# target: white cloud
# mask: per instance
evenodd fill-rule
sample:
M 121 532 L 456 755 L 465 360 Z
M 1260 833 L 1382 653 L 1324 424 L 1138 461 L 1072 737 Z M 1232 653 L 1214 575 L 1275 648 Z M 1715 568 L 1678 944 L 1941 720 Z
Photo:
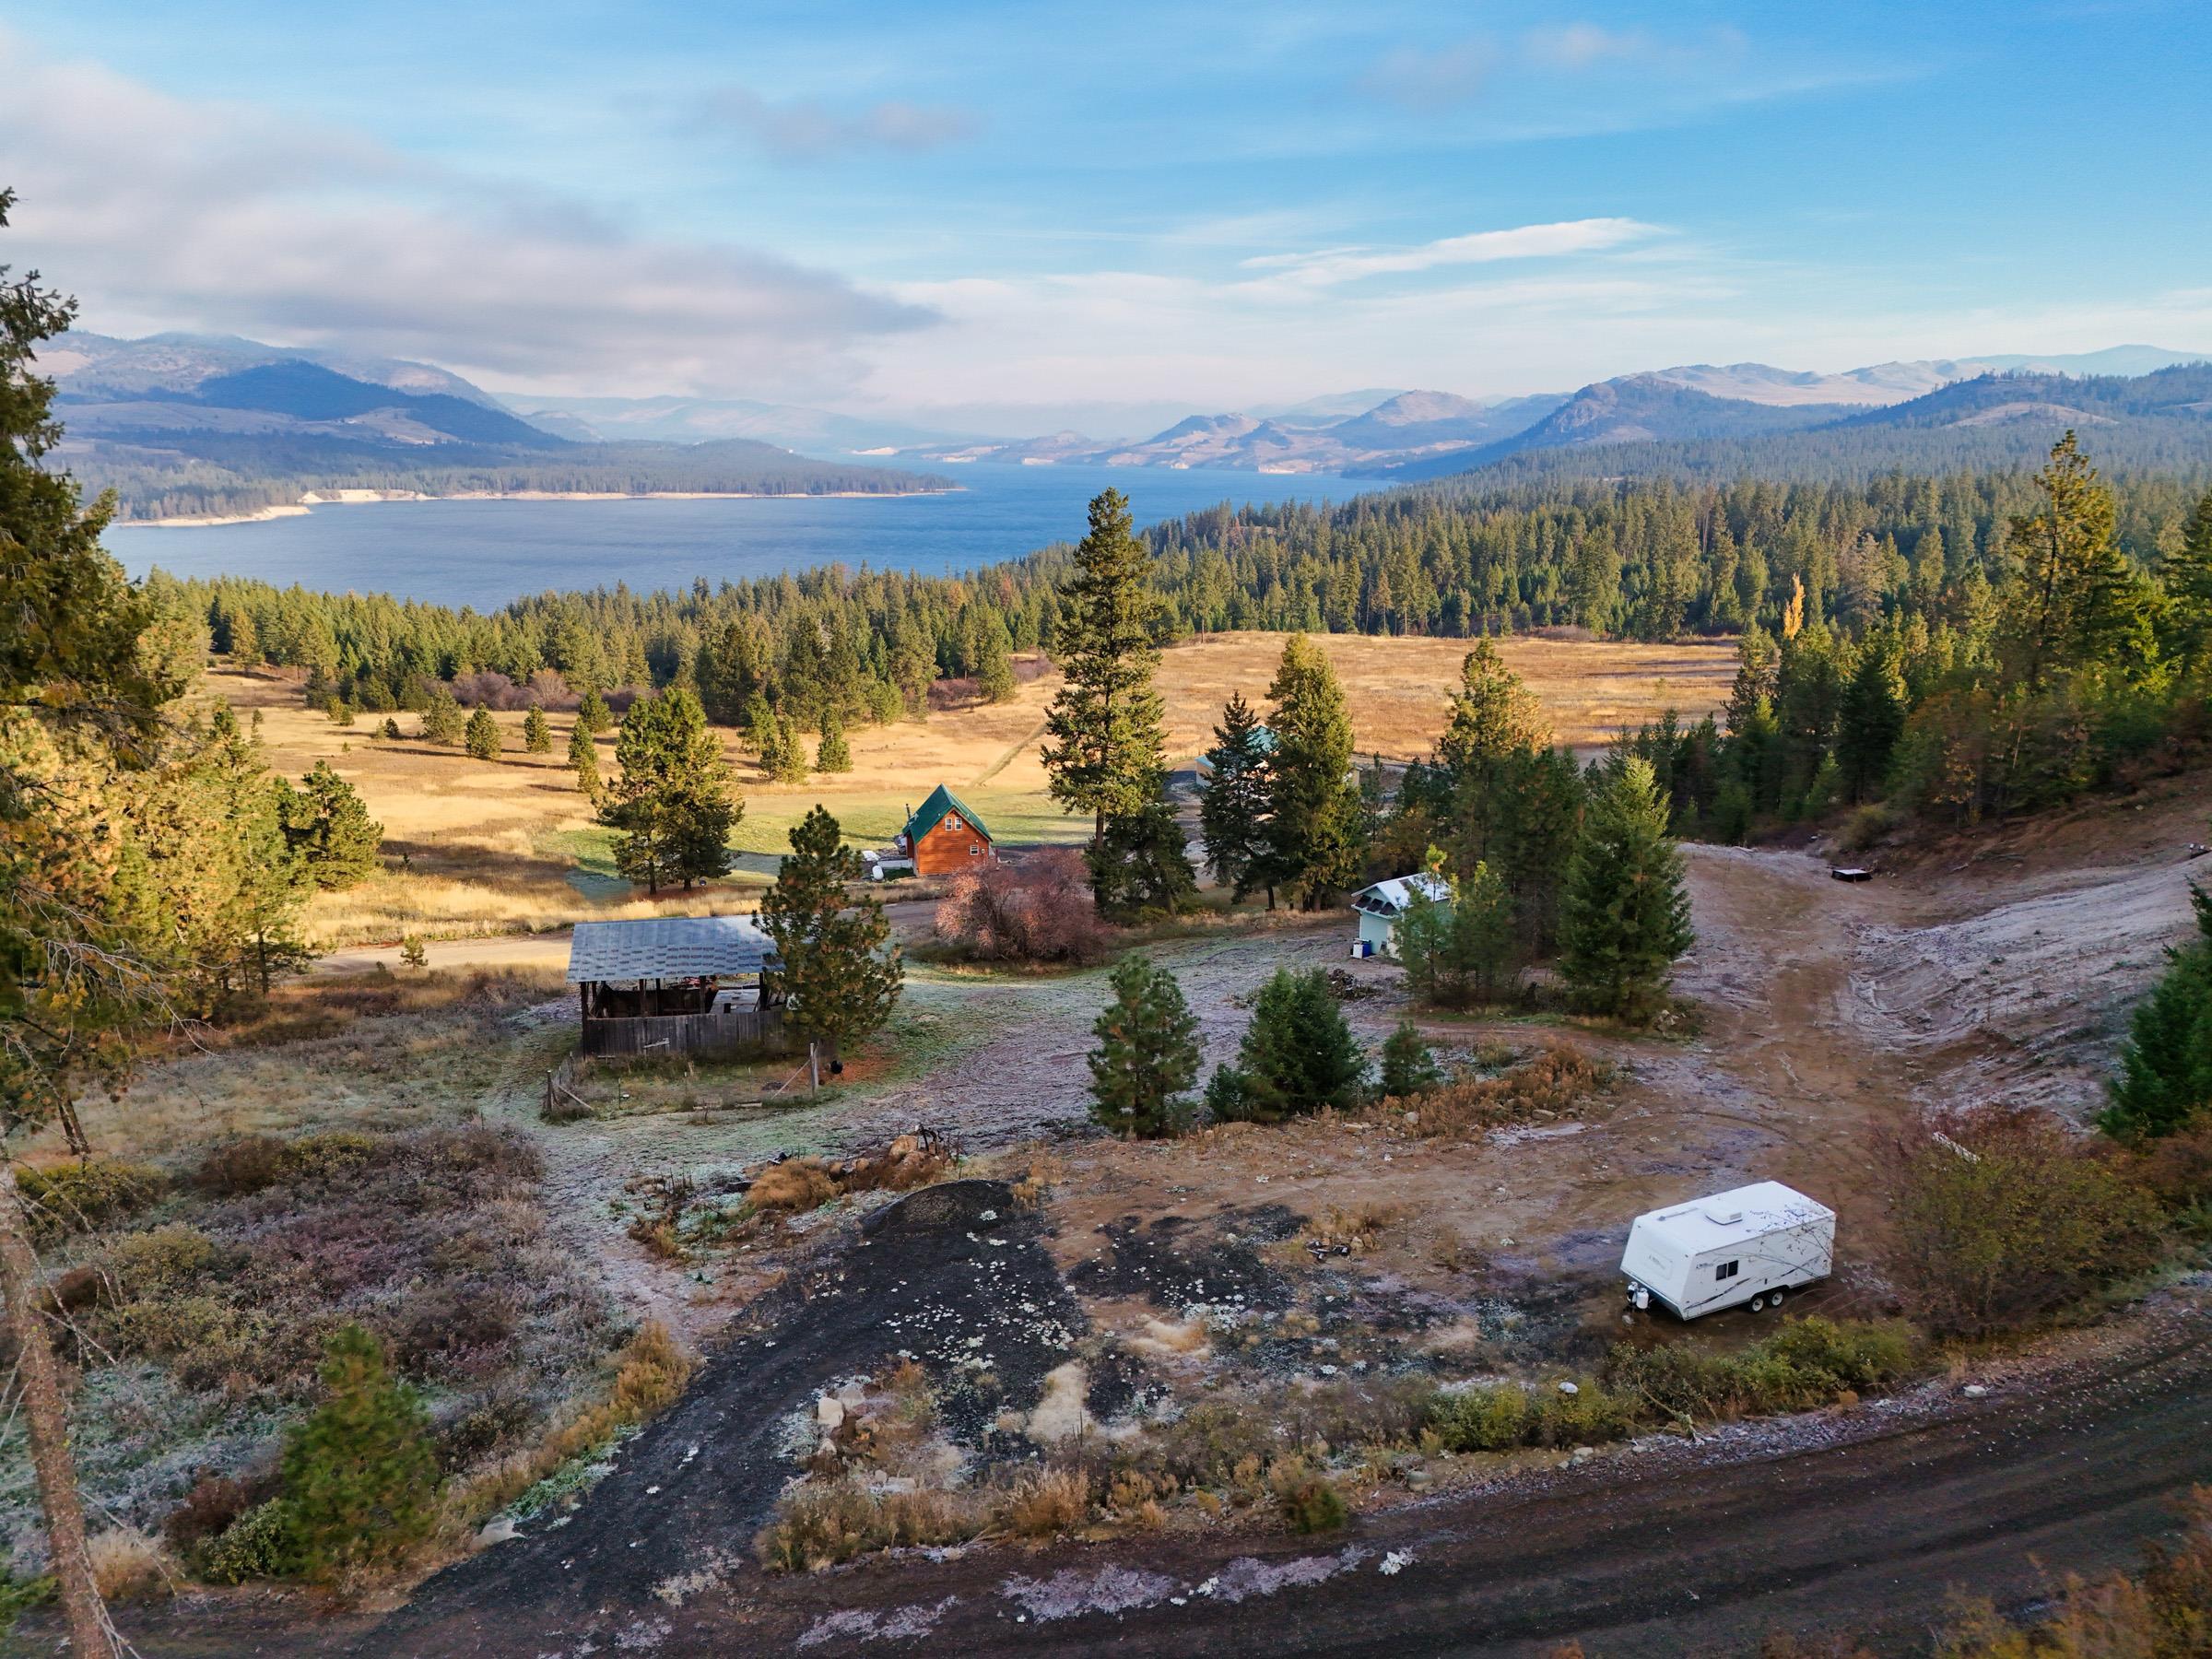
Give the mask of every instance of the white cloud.
M 6 169 L 20 199 L 5 252 L 10 264 L 41 265 L 57 285 L 82 297 L 86 325 L 121 334 L 171 328 L 234 331 L 288 344 L 336 343 L 552 389 L 712 389 L 736 386 L 817 394 L 853 380 L 862 342 L 930 324 L 928 312 L 757 250 L 718 242 L 638 237 L 598 220 L 582 206 L 505 183 L 426 167 L 359 137 L 219 102 L 175 99 L 96 65 L 48 62 L 0 30 L 0 83 L 8 86 Z
M 1246 267 L 1279 273 L 1278 280 L 1307 287 L 1328 287 L 1378 276 L 1418 273 L 1447 267 L 1599 252 L 1657 234 L 1656 228 L 1630 218 L 1606 217 L 1469 233 L 1402 249 L 1346 248 L 1255 257 L 1244 262 Z
M 1418 112 L 1437 111 L 1469 102 L 1480 95 L 1495 65 L 1497 53 L 1482 41 L 1468 41 L 1432 50 L 1406 47 L 1394 48 L 1355 79 L 1355 87 L 1366 95 Z
M 864 151 L 923 151 L 938 148 L 973 135 L 979 124 L 965 111 L 887 99 L 845 114 L 814 99 L 776 102 L 747 88 L 733 84 L 709 92 L 699 100 L 686 127 L 696 134 L 730 133 L 746 139 L 774 159 L 790 161 L 817 161 Z

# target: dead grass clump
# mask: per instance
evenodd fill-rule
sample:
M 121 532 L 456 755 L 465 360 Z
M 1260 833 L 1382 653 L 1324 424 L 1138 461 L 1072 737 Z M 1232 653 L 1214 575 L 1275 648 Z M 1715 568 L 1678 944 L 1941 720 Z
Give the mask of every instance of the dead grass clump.
M 1305 1234 L 1309 1249 L 1324 1253 L 1362 1253 L 1380 1246 L 1384 1234 L 1404 1220 L 1407 1213 L 1404 1206 L 1369 1201 L 1347 1208 L 1331 1203 L 1319 1221 L 1310 1224 Z
M 1562 1119 L 1577 1115 L 1587 1099 L 1610 1085 L 1611 1067 L 1566 1044 L 1554 1044 L 1494 1077 L 1462 1077 L 1413 1099 L 1384 1100 L 1379 1109 L 1387 1115 L 1413 1114 L 1406 1127 L 1424 1138 L 1463 1136 L 1517 1123 Z
M 755 1208 L 764 1212 L 797 1214 L 814 1210 L 839 1195 L 840 1188 L 821 1159 L 800 1158 L 771 1164 L 755 1177 L 746 1197 Z
M 285 1142 L 276 1135 L 251 1134 L 220 1143 L 205 1154 L 193 1179 L 202 1191 L 218 1197 L 236 1197 L 257 1193 L 276 1183 L 282 1172 Z
M 874 1493 L 849 1478 L 806 1480 L 780 1500 L 774 1519 L 755 1537 L 755 1555 L 764 1569 L 775 1572 L 818 1571 L 884 1547 L 943 1546 L 971 1538 L 983 1529 L 989 1512 L 976 1495 L 937 1488 Z
M 137 1527 L 123 1526 L 90 1537 L 87 1547 L 95 1584 L 102 1599 L 110 1602 L 146 1599 L 169 1593 L 178 1579 L 177 1570 L 160 1541 Z
M 1282 1517 L 1292 1532 L 1304 1535 L 1334 1530 L 1348 1522 L 1351 1511 L 1342 1493 L 1329 1478 L 1299 1456 L 1278 1461 L 1269 1472 L 1269 1487 Z
M 1082 1470 L 1056 1467 L 1034 1471 L 1020 1477 L 998 1504 L 994 1518 L 999 1525 L 1016 1536 L 1035 1540 L 1054 1538 L 1080 1524 L 1088 1516 L 1091 1505 L 1090 1479 Z

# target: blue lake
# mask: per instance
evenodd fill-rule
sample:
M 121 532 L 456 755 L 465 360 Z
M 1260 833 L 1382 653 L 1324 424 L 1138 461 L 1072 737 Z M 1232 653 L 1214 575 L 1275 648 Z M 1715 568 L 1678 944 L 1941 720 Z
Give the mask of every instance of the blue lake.
M 942 469 L 965 488 L 944 494 L 911 497 L 584 500 L 438 500 L 328 505 L 297 516 L 239 524 L 113 528 L 106 544 L 135 576 L 157 566 L 179 576 L 238 575 L 317 590 L 371 592 L 486 611 L 526 594 L 626 583 L 635 592 L 688 587 L 695 579 L 739 581 L 835 562 L 945 574 L 1009 559 L 1083 535 L 1087 501 L 1110 485 L 1127 495 L 1140 526 L 1218 504 L 1342 500 L 1378 485 L 1322 475 L 1294 477 L 1196 470 L 977 465 Z

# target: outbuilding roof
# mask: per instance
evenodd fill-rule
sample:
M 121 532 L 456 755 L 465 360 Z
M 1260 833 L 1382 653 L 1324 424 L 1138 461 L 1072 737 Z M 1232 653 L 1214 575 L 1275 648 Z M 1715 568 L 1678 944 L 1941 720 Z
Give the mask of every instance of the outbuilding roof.
M 949 813 L 957 813 L 967 825 L 980 833 L 985 841 L 993 840 L 991 833 L 977 815 L 941 783 L 934 789 L 922 806 L 908 821 L 903 831 L 907 846 L 912 849 Z
M 1694 1255 L 1707 1250 L 1748 1241 L 1788 1228 L 1833 1218 L 1833 1212 L 1817 1201 L 1780 1182 L 1767 1180 L 1639 1217 L 1638 1222 L 1647 1222 L 1674 1246 Z
M 1450 886 L 1441 877 L 1430 872 L 1420 872 L 1378 882 L 1354 895 L 1351 901 L 1355 909 L 1372 914 L 1385 916 L 1399 916 L 1407 910 L 1417 891 L 1433 900 L 1441 901 L 1450 898 Z
M 672 980 L 744 975 L 760 972 L 773 956 L 772 941 L 748 916 L 664 917 L 578 924 L 574 930 L 566 978 L 569 982 Z

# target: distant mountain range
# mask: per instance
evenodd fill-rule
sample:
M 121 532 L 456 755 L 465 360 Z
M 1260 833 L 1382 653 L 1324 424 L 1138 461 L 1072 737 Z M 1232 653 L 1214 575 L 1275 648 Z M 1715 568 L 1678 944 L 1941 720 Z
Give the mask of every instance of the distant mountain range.
M 134 341 L 71 332 L 41 357 L 38 367 L 59 382 L 56 411 L 66 431 L 58 457 L 91 488 L 116 488 L 125 517 L 211 516 L 264 512 L 314 491 L 354 489 L 398 494 L 906 493 L 945 482 L 902 471 L 806 457 L 750 437 L 706 432 L 686 441 L 606 441 L 524 418 L 465 379 L 431 365 L 357 355 L 274 347 L 237 337 L 163 335 Z
M 1247 469 L 1277 474 L 1331 473 L 1382 478 L 1425 478 L 1485 466 L 1527 452 L 1598 447 L 1628 453 L 1631 446 L 1751 440 L 1831 428 L 1867 410 L 1897 409 L 1948 386 L 1999 376 L 2037 378 L 2046 383 L 2031 394 L 2016 386 L 1977 418 L 1982 423 L 2043 420 L 2039 411 L 2071 407 L 2062 391 L 2088 378 L 2138 377 L 2206 359 L 2153 347 L 2124 346 L 2093 353 L 2039 357 L 2018 355 L 1887 363 L 1830 375 L 1757 363 L 1683 366 L 1594 382 L 1573 392 L 1478 401 L 1434 391 L 1395 392 L 1356 409 L 1359 393 L 1266 412 L 1194 415 L 1140 442 L 1099 444 L 1069 431 L 1018 441 L 968 441 L 905 448 L 900 458 L 953 465 L 980 461 Z M 1998 405 L 2019 405 L 2009 416 L 1994 413 Z

